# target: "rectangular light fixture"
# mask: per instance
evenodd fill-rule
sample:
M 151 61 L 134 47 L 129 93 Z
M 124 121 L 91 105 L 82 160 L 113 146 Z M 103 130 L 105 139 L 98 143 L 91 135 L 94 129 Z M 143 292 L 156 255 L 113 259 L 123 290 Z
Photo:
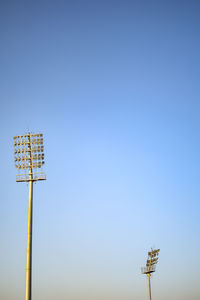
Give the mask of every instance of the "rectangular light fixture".
M 45 165 L 44 155 L 43 150 L 44 152 L 43 139 L 43 134 L 39 133 L 38 134 L 34 134 L 28 133 L 28 134 L 17 136 L 14 137 L 14 156 L 15 166 L 19 171 L 24 169 L 26 173 L 27 171 L 32 176 L 36 170 L 41 168 Z M 27 172 L 26 174 L 23 175 L 27 175 Z

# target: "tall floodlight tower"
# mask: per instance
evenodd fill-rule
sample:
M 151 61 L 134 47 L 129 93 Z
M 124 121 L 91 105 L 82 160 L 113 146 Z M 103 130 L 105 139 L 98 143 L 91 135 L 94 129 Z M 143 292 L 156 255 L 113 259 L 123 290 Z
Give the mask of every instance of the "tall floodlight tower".
M 151 287 L 150 278 L 152 273 L 155 272 L 157 261 L 158 263 L 158 257 L 160 249 L 154 250 L 152 248 L 150 252 L 148 252 L 148 256 L 146 264 L 146 267 L 143 267 L 141 270 L 142 274 L 146 274 L 148 278 L 149 295 L 149 300 L 151 300 Z
M 33 182 L 41 180 L 46 180 L 46 176 L 44 172 L 38 172 L 38 169 L 42 168 L 44 164 L 43 134 L 33 134 L 29 133 L 21 136 L 14 136 L 14 142 L 15 166 L 18 170 L 18 174 L 16 176 L 16 182 L 29 182 L 29 194 L 28 215 L 27 238 L 27 246 L 26 269 L 26 279 L 25 300 L 31 300 L 31 286 L 32 264 L 32 219 L 33 197 Z

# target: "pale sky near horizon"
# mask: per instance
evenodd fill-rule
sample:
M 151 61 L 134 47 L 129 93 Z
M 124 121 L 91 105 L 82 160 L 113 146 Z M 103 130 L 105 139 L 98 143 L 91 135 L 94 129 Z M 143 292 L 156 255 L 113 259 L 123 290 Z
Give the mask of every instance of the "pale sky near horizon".
M 110 1 L 4 1 L 0 0 L 0 94 L 1 100 L 0 119 L 1 127 L 0 224 L 0 300 L 24 300 L 28 193 L 28 185 L 15 182 L 16 170 L 14 166 L 13 137 L 30 131 L 34 133 L 40 132 L 44 134 L 45 169 L 47 181 L 34 184 L 33 259 L 33 300 L 115 300 L 148 299 L 147 279 L 141 273 L 140 268 L 145 265 L 147 254 L 151 247 L 161 249 L 156 273 L 152 276 L 152 300 L 200 300 L 199 272 L 200 266 L 200 200 L 199 176 L 200 88 L 200 1 Z

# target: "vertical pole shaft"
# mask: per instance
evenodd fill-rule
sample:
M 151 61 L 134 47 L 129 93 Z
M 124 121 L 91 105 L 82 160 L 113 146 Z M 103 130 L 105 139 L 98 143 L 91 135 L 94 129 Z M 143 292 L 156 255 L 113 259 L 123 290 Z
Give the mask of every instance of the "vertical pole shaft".
M 26 267 L 26 283 L 25 300 L 31 300 L 31 291 L 32 279 L 31 281 L 32 273 L 32 220 L 33 196 L 33 182 L 31 179 L 29 182 L 29 197 L 28 214 L 28 218 L 27 237 L 27 248 Z
M 26 279 L 25 296 L 25 300 L 31 300 L 32 292 L 31 290 L 32 286 L 32 229 L 33 201 L 33 181 L 32 162 L 31 144 L 30 133 L 28 136 L 28 140 L 29 160 L 29 196 L 28 213 L 28 217 L 27 236 L 27 244 L 26 271 Z
M 149 300 L 151 300 L 151 286 L 150 279 L 151 275 L 149 272 L 148 276 L 148 280 L 149 294 Z

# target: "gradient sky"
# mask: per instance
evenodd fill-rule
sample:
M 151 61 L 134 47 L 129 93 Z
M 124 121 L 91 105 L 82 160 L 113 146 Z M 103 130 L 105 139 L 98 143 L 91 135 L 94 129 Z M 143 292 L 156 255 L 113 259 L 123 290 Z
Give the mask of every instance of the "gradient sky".
M 152 247 L 161 249 L 156 273 L 152 276 L 152 299 L 157 300 L 200 300 L 199 270 L 200 266 L 200 212 L 199 162 L 200 144 L 199 138 L 200 126 L 199 114 L 200 110 L 200 4 L 199 0 L 177 1 L 94 1 L 18 1 L 0 0 L 0 97 L 1 101 L 0 118 L 1 127 L 0 222 L 0 300 L 24 300 L 28 193 L 28 184 L 15 182 L 16 170 L 14 166 L 13 137 L 30 131 L 34 133 L 43 132 L 44 140 L 47 181 L 34 184 L 33 272 L 33 300 L 139 300 L 148 299 L 147 279 L 141 273 L 140 268 L 145 265 L 148 250 Z

